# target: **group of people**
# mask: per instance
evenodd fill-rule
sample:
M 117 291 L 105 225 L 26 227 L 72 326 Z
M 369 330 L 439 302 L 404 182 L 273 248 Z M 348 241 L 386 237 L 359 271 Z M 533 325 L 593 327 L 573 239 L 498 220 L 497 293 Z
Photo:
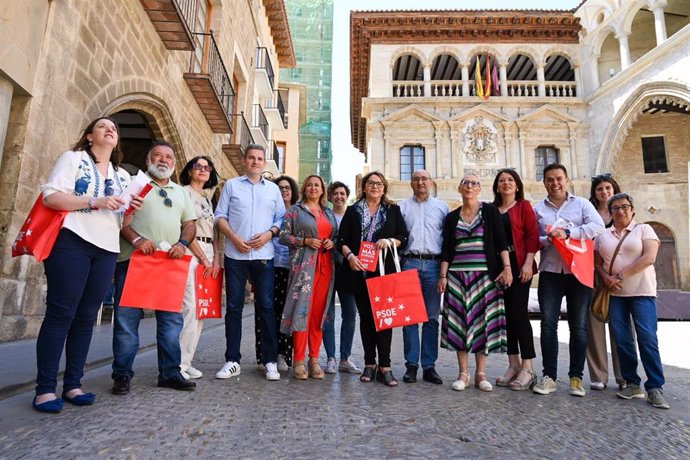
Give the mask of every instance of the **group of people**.
M 129 394 L 139 342 L 138 327 L 144 310 L 119 304 L 130 260 L 135 250 L 146 256 L 163 249 L 171 260 L 191 256 L 181 313 L 157 310 L 158 387 L 192 391 L 203 373 L 192 365 L 203 324 L 196 312 L 195 273 L 202 264 L 204 276 L 217 277 L 224 267 L 226 292 L 225 363 L 214 377 L 225 380 L 240 374 L 244 289 L 249 281 L 255 300 L 256 357 L 270 382 L 291 368 L 294 379 L 323 379 L 325 373 L 345 372 L 359 375 L 361 382 L 381 381 L 386 387 L 399 385 L 391 366 L 392 329 L 377 331 L 365 280 L 381 275 L 366 269 L 359 256 L 363 241 L 385 252 L 394 247 L 401 253 L 403 270 L 417 269 L 429 320 L 420 325 L 403 327 L 405 383 L 415 383 L 421 364 L 423 380 L 436 384 L 444 383 L 435 368 L 439 345 L 456 353 L 460 372 L 450 387 L 460 392 L 470 385 L 469 353 L 475 353 L 474 386 L 483 392 L 494 389 L 486 373 L 486 357 L 493 352 L 508 352 L 508 369 L 494 384 L 546 395 L 557 390 L 558 328 L 562 298 L 566 298 L 570 331 L 570 395 L 585 396 L 582 381 L 585 356 L 590 363 L 591 389 L 603 390 L 608 382 L 605 329 L 588 314 L 593 290 L 576 279 L 553 245 L 555 239 L 595 239 L 597 280 L 611 290 L 611 332 L 615 374 L 621 399 L 645 398 L 637 371 L 634 326 L 647 379 L 647 400 L 655 406 L 669 408 L 662 395 L 664 381 L 656 337 L 656 283 L 653 265 L 659 241 L 649 225 L 635 223 L 633 197 L 623 193 L 610 175 L 593 177 L 591 201 L 570 194 L 566 167 L 552 163 L 543 170 L 547 196 L 533 208 L 525 198 L 523 182 L 515 169 L 500 169 L 493 183 L 494 203 L 480 202 L 481 182 L 477 175 L 464 175 L 458 188 L 463 204 L 451 213 L 446 203 L 432 196 L 433 179 L 426 170 L 414 171 L 411 180 L 412 196 L 396 205 L 387 195 L 389 184 L 381 172 L 370 172 L 361 179 L 361 192 L 352 206 L 346 205 L 350 189 L 340 181 L 327 186 L 318 174 L 306 177 L 299 191 L 294 179 L 283 175 L 272 181 L 263 176 L 266 164 L 264 147 L 252 143 L 244 151 L 244 174 L 226 181 L 215 210 L 208 195 L 220 182 L 213 161 L 205 155 L 191 159 L 180 173 L 180 185 L 171 180 L 177 162 L 173 145 L 156 141 L 147 153 L 146 164 L 152 191 L 143 198 L 132 197 L 132 213 L 124 215 L 122 195 L 131 178 L 120 166 L 119 129 L 113 120 L 103 116 L 88 125 L 77 145 L 61 156 L 42 191 L 46 207 L 69 211 L 52 253 L 44 262 L 48 286 L 46 315 L 37 342 L 38 378 L 33 408 L 43 412 L 60 412 L 65 401 L 77 405 L 93 405 L 97 396 L 81 391 L 81 380 L 95 317 L 111 281 L 115 280 L 112 393 Z M 540 253 L 538 294 L 541 313 L 541 345 L 544 369 L 539 384 L 533 362 L 536 355 L 527 307 L 536 254 Z M 358 315 L 365 364 L 361 369 L 350 359 Z M 340 360 L 335 359 L 335 293 L 341 304 Z M 58 363 L 64 348 L 67 356 L 62 397 L 56 395 Z M 322 343 L 328 356 L 325 371 L 318 363 Z M 390 256 L 385 261 L 386 274 L 396 270 Z

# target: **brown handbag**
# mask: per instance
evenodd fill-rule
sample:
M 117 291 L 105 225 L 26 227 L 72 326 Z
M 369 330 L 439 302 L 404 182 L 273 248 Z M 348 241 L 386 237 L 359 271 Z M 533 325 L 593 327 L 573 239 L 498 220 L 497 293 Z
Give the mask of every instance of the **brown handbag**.
M 595 285 L 593 298 L 591 306 L 591 310 L 594 317 L 599 321 L 605 323 L 609 321 L 610 297 L 611 292 L 604 282 L 603 278 L 595 270 Z M 630 232 L 628 230 L 620 240 L 613 254 L 609 267 L 608 273 L 611 277 L 613 264 L 619 252 L 621 245 Z

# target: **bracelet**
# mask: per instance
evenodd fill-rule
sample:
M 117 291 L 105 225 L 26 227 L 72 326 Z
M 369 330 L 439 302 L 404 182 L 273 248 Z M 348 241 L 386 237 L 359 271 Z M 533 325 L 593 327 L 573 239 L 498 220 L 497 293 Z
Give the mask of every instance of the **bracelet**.
M 440 278 L 447 278 L 447 275 L 440 275 Z
M 98 209 L 96 206 L 96 197 L 90 197 L 88 201 L 88 205 L 90 209 Z
M 142 237 L 140 236 L 138 236 L 132 240 L 131 243 L 134 247 L 138 241 L 142 239 Z
M 354 255 L 353 254 L 353 252 L 351 252 L 345 257 L 347 261 L 348 259 L 349 261 L 350 256 Z

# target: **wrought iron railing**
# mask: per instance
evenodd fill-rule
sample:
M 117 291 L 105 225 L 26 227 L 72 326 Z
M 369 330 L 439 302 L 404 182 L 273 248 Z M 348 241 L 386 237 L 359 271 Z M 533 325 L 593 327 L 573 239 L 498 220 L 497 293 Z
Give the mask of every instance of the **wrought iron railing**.
M 269 128 L 269 124 L 264 112 L 260 104 L 253 104 L 252 123 L 252 127 L 260 129 L 263 134 L 265 139 L 269 139 L 270 135 Z
M 286 124 L 285 115 L 286 110 L 284 104 L 282 96 L 282 91 L 278 90 L 274 90 L 271 98 L 267 100 L 266 108 L 277 109 L 279 113 L 284 127 L 287 128 Z
M 233 115 L 237 118 L 237 129 L 235 133 L 235 144 L 239 144 L 243 155 L 246 151 L 247 146 L 255 142 L 251 133 L 250 128 L 247 122 L 243 112 L 242 113 Z
M 171 0 L 178 13 L 183 20 L 184 24 L 189 32 L 193 31 L 194 20 L 196 16 L 199 6 L 199 0 Z
M 275 76 L 270 57 L 267 47 L 257 47 L 256 52 L 256 68 L 265 70 L 268 76 L 269 81 L 272 89 L 274 86 L 274 80 Z
M 202 47 L 200 54 L 198 49 L 192 51 L 190 62 L 190 73 L 196 73 L 205 74 L 209 76 L 211 83 L 227 116 L 231 117 L 234 111 L 235 99 L 235 92 L 228 72 L 219 51 L 212 31 L 208 33 L 193 32 L 197 45 Z

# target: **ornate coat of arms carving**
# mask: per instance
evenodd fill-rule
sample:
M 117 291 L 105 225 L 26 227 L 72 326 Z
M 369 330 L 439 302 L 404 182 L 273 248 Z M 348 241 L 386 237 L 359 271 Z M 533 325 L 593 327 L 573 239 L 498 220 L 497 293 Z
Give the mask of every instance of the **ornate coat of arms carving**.
M 463 151 L 467 159 L 474 162 L 494 162 L 496 159 L 496 154 L 498 149 L 497 142 L 497 130 L 491 121 L 485 120 L 481 116 L 477 116 L 472 121 L 468 122 L 463 132 L 463 136 L 464 146 Z

